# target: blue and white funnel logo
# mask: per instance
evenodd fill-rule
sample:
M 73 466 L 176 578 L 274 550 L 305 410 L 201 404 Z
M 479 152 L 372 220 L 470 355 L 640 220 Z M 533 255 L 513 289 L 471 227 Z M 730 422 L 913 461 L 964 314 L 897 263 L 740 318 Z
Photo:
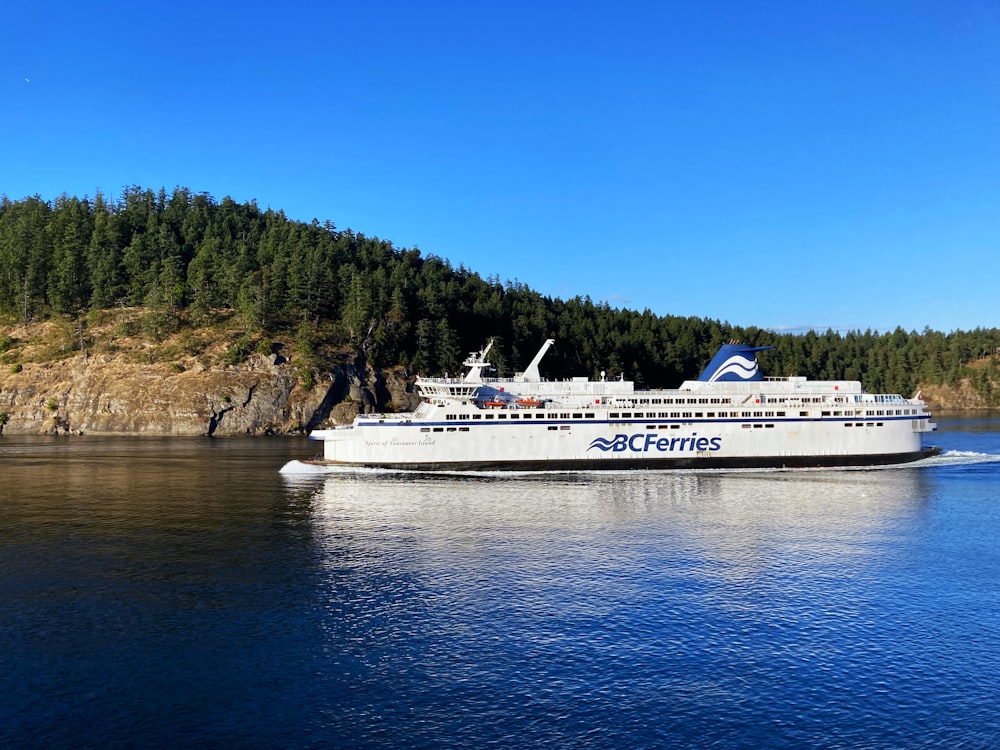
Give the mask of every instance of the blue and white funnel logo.
M 699 377 L 698 381 L 707 382 L 758 381 L 762 380 L 755 354 L 756 352 L 766 350 L 773 347 L 753 347 L 741 344 L 727 344 L 722 346 Z
M 722 380 L 740 380 L 747 381 L 759 379 L 759 369 L 756 359 L 740 354 L 729 357 L 711 376 L 708 382 L 714 382 Z

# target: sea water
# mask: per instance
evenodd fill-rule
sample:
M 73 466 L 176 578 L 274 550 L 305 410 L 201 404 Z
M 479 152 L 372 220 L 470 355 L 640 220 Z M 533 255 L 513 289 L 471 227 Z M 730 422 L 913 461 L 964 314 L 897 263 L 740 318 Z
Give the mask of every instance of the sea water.
M 129 439 L 117 437 L 0 437 L 0 746 L 7 748 L 257 747 L 570 748 L 996 748 L 1000 741 L 1000 416 L 937 419 L 943 456 L 914 465 L 873 470 L 431 476 L 396 473 L 311 473 L 292 461 L 314 455 L 320 446 L 298 439 Z

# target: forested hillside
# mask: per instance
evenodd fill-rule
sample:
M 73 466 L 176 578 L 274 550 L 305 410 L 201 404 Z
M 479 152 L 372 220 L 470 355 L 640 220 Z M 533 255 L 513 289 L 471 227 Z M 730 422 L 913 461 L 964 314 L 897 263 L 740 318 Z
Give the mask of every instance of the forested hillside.
M 325 223 L 290 221 L 283 212 L 178 188 L 169 193 L 133 187 L 117 198 L 0 199 L 0 317 L 14 323 L 53 318 L 71 321 L 79 335 L 72 348 L 86 348 L 88 319 L 107 308 L 145 308 L 144 333 L 154 339 L 222 318 L 218 311 L 234 310 L 242 333 L 234 358 L 279 337 L 316 371 L 328 366 L 336 355 L 359 351 L 378 367 L 401 364 L 413 372 L 458 372 L 466 352 L 495 337 L 493 361 L 502 375 L 523 367 L 546 337 L 556 338 L 557 348 L 545 359 L 546 374 L 552 377 L 624 373 L 642 386 L 673 386 L 699 372 L 719 344 L 731 338 L 776 348 L 760 356 L 767 374 L 860 379 L 867 388 L 910 394 L 921 384 L 950 384 L 965 379 L 993 405 L 1000 401 L 995 384 L 1000 333 L 995 327 L 958 332 L 919 331 L 781 334 L 755 328 L 740 328 L 712 319 L 667 316 L 616 308 L 579 297 L 565 300 L 542 295 L 515 280 L 489 278 L 440 258 Z M 0 335 L 0 357 L 11 344 Z

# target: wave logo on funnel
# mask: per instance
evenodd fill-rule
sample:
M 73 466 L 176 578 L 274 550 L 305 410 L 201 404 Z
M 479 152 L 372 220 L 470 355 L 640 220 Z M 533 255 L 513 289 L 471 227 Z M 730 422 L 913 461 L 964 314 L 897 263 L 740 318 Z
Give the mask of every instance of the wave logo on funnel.
M 769 346 L 757 347 L 734 343 L 730 343 L 722 346 L 699 377 L 698 381 L 707 382 L 759 381 L 763 379 L 760 373 L 755 353 L 773 348 Z
M 756 358 L 751 358 L 741 355 L 734 355 L 728 359 L 713 373 L 708 382 L 714 382 L 720 380 L 755 380 L 759 374 L 759 370 Z

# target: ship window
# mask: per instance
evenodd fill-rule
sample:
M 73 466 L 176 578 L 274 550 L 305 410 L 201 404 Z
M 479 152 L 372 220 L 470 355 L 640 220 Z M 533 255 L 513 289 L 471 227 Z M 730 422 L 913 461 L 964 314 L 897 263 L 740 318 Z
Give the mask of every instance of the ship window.
M 497 414 L 497 418 L 502 420 L 507 418 L 508 415 L 506 414 L 499 414 L 498 416 Z
M 560 419 L 566 419 L 570 418 L 570 417 L 569 413 L 560 413 L 559 416 Z
M 443 432 L 445 428 L 441 427 L 434 427 L 433 430 L 433 432 Z
M 455 432 L 457 428 L 453 427 L 448 427 L 447 430 L 447 432 Z
M 774 424 L 770 423 L 766 424 L 765 423 L 765 428 L 774 428 Z
M 831 414 L 831 412 L 827 410 L 823 410 L 822 412 L 821 410 L 821 416 L 825 417 L 829 417 Z
M 585 413 L 585 418 L 591 419 L 595 418 L 595 414 L 591 413 L 587 413 L 586 415 Z
M 472 417 L 473 420 L 480 420 L 482 419 L 482 415 L 478 414 L 473 414 Z
M 646 428 L 648 430 L 653 430 L 657 429 L 656 425 L 647 425 Z
M 703 412 L 697 412 L 693 415 L 697 418 L 699 418 L 703 417 Z
M 620 414 L 615 412 L 613 412 L 609 414 L 610 419 L 611 418 L 619 418 L 620 416 Z
M 583 418 L 583 414 L 581 413 L 574 413 L 573 416 L 574 419 L 581 419 Z
M 514 413 L 510 415 L 510 419 L 514 420 L 519 419 L 520 414 Z
M 758 429 L 758 428 L 762 428 L 764 426 L 761 424 L 757 423 L 753 425 L 753 428 Z
M 492 414 L 486 414 L 485 417 L 485 419 L 490 420 L 494 419 L 496 415 Z
M 633 415 L 629 412 L 625 412 L 621 414 L 622 418 L 631 418 L 632 416 Z
M 845 423 L 845 427 L 853 427 L 853 423 Z
M 563 430 L 570 430 L 570 426 L 568 425 L 563 425 L 558 429 Z
M 716 413 L 714 412 L 707 412 L 706 416 L 709 418 L 714 418 L 716 415 Z
M 550 431 L 557 431 L 558 429 L 558 427 L 554 425 L 551 425 L 546 428 Z
M 684 418 L 691 418 L 692 414 L 691 412 L 682 412 L 682 415 L 680 415 Z
M 799 414 L 800 417 L 807 417 L 809 413 L 807 412 L 809 411 L 800 411 Z
M 744 429 L 750 429 L 752 425 L 748 424 L 745 423 L 740 426 Z
M 876 425 L 878 427 L 882 427 L 883 425 L 883 423 L 881 422 L 877 422 Z
M 782 417 L 786 416 L 786 412 L 782 411 L 778 411 L 777 413 L 776 411 L 776 416 L 781 417 Z
M 459 431 L 464 432 L 468 432 L 470 428 L 466 427 L 459 427 Z
M 430 432 L 430 428 L 426 427 L 419 428 L 422 433 L 426 432 Z

